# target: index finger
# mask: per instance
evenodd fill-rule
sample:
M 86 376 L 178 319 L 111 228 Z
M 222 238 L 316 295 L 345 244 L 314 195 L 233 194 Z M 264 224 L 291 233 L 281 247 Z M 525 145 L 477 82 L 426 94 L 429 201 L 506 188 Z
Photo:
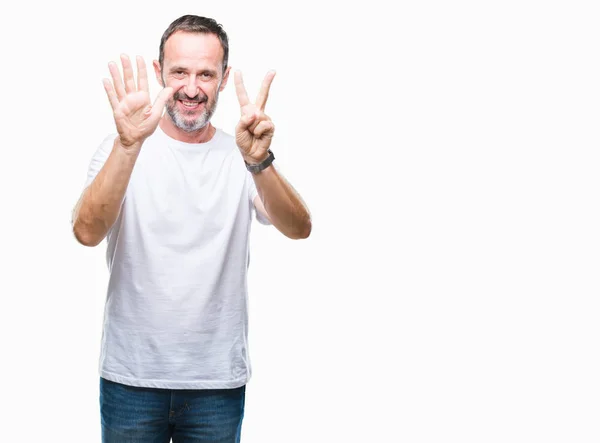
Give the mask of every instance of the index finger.
M 241 71 L 237 70 L 234 73 L 234 79 L 236 90 L 237 95 L 240 106 L 243 107 L 249 104 L 249 99 L 245 88 L 243 82 Z
M 270 87 L 276 73 L 275 71 L 271 70 L 266 75 L 264 79 L 256 101 L 256 106 L 262 111 L 264 111 L 267 100 L 269 93 Z

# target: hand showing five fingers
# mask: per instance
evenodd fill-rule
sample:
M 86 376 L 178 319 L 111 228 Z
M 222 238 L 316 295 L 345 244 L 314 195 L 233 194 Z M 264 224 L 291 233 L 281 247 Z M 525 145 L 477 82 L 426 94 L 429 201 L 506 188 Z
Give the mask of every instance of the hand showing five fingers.
M 265 107 L 269 92 L 270 86 L 275 75 L 274 71 L 267 72 L 255 103 L 250 102 L 245 88 L 243 82 L 241 72 L 238 71 L 234 73 L 235 81 L 236 91 L 241 111 L 241 117 L 236 129 L 236 142 L 246 162 L 252 164 L 260 163 L 268 157 L 268 150 L 273 136 L 275 127 L 271 120 L 264 112 Z
M 139 149 L 144 140 L 154 132 L 162 115 L 165 104 L 174 91 L 171 87 L 164 88 L 160 93 L 152 106 L 150 100 L 146 67 L 143 57 L 136 57 L 138 75 L 137 86 L 135 81 L 131 62 L 126 55 L 120 55 L 123 68 L 123 82 L 117 66 L 114 62 L 109 63 L 109 68 L 112 78 L 112 82 L 107 79 L 103 80 L 105 90 L 113 110 L 116 126 L 122 146 L 129 149 Z

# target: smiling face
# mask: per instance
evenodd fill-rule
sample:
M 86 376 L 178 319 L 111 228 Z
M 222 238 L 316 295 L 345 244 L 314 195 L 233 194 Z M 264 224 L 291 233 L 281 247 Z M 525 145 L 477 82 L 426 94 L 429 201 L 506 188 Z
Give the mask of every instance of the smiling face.
M 174 127 L 188 134 L 199 131 L 206 127 L 216 108 L 219 94 L 225 87 L 228 78 L 229 68 L 223 73 L 223 59 L 224 51 L 218 38 L 215 34 L 178 31 L 171 35 L 165 43 L 163 64 L 162 69 L 158 62 L 153 62 L 158 82 L 174 89 L 173 97 L 166 103 L 166 111 Z

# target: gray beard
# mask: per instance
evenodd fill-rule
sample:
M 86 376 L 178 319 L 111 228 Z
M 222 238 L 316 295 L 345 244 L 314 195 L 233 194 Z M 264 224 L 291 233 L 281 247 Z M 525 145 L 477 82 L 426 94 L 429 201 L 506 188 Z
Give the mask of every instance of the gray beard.
M 210 101 L 207 99 L 204 111 L 202 113 L 197 119 L 191 121 L 185 119 L 179 110 L 176 106 L 176 97 L 180 94 L 177 93 L 167 102 L 166 107 L 167 114 L 168 114 L 176 127 L 186 132 L 191 133 L 199 130 L 205 127 L 209 122 L 217 107 L 219 90 L 222 82 L 222 79 L 219 83 L 215 97 L 214 103 L 210 107 Z M 163 86 L 166 85 L 164 78 L 162 78 Z
M 177 107 L 174 99 L 172 99 L 167 103 L 166 110 L 171 119 L 176 127 L 184 131 L 189 133 L 197 131 L 205 127 L 212 117 L 217 105 L 217 97 L 212 107 L 208 107 L 208 100 L 206 103 L 204 111 L 195 119 L 193 120 L 186 119 L 185 117 Z

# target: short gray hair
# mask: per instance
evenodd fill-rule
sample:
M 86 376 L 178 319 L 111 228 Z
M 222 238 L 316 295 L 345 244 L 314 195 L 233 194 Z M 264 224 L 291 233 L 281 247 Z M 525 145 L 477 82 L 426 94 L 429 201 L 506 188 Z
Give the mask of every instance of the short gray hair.
M 194 33 L 203 33 L 216 35 L 219 39 L 224 52 L 222 65 L 224 74 L 227 67 L 228 61 L 228 55 L 229 51 L 228 38 L 222 26 L 213 19 L 194 15 L 184 15 L 172 22 L 162 35 L 159 50 L 159 62 L 161 69 L 163 68 L 164 54 L 164 47 L 169 37 L 174 33 L 180 31 Z

